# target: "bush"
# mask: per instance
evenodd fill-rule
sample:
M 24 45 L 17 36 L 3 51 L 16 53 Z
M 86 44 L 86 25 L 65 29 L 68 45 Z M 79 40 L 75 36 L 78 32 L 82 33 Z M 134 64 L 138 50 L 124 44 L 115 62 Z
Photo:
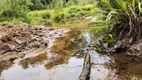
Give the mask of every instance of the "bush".
M 103 0 L 103 1 L 106 5 L 107 6 L 107 10 L 109 10 L 109 13 L 107 17 L 108 22 L 111 22 L 109 23 L 114 24 L 114 29 L 113 29 L 115 34 L 119 37 L 120 36 L 125 37 L 123 36 L 127 37 L 125 36 L 130 37 L 137 38 L 137 39 L 142 37 L 142 27 L 141 29 L 142 21 L 141 23 L 142 18 L 142 14 L 141 9 L 142 11 L 142 5 L 140 0 L 108 0 L 110 1 L 106 0 Z M 122 33 L 124 34 L 121 34 Z
M 29 9 L 30 1 L 28 0 L 2 0 L 0 1 L 2 5 L 0 5 L 0 12 L 2 12 L 0 17 L 7 17 L 11 19 L 12 20 L 14 18 L 24 18 L 22 19 L 26 18 L 28 11 L 29 13 Z

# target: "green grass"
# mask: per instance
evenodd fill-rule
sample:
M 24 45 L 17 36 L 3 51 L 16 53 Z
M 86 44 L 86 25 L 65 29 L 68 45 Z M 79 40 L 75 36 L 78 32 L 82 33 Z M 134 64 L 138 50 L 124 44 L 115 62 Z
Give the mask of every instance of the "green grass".
M 95 16 L 95 14 L 98 10 L 95 5 L 89 4 L 90 5 L 82 6 L 70 6 L 70 7 L 57 10 L 53 9 L 54 10 L 47 10 L 33 11 L 29 12 L 27 17 L 27 21 L 26 23 L 39 25 L 39 24 L 43 25 L 47 23 L 42 21 L 44 20 L 48 20 L 46 21 L 51 20 L 52 22 L 56 22 L 58 23 L 63 21 L 64 20 L 71 20 L 75 18 L 77 18 L 83 16 Z
M 80 28 L 85 28 L 89 26 L 90 26 L 91 22 L 89 20 L 85 20 L 81 18 L 84 16 L 97 16 L 98 12 L 100 9 L 95 6 L 97 5 L 92 4 L 88 4 L 83 6 L 78 5 L 74 5 L 66 8 L 58 9 L 42 10 L 34 11 L 30 11 L 25 18 L 26 19 L 20 18 L 14 18 L 11 20 L 7 20 L 10 18 L 0 17 L 0 21 L 3 23 L 12 24 L 25 24 L 40 25 L 44 25 L 50 27 L 62 27 L 77 28 L 75 27 Z

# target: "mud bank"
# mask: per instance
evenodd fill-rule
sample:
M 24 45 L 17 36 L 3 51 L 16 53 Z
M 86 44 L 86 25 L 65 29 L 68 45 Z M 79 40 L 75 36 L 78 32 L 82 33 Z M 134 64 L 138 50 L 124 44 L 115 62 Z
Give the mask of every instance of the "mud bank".
M 69 30 L 63 29 L 50 29 L 43 26 L 37 26 L 25 25 L 27 24 L 23 25 L 20 24 L 16 25 L 4 24 L 0 24 L 0 55 L 4 54 L 15 53 L 23 52 L 29 50 L 36 48 L 43 47 L 47 47 L 49 43 L 49 40 L 52 40 L 58 37 L 62 37 L 64 33 L 68 31 Z

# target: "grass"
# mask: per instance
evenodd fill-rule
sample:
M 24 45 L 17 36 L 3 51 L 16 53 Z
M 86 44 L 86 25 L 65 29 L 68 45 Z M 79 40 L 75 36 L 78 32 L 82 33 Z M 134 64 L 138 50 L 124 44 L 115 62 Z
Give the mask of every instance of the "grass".
M 43 25 L 53 27 L 68 27 L 75 28 L 76 26 L 79 27 L 84 27 L 84 25 L 87 26 L 90 24 L 89 20 L 87 21 L 88 20 L 83 20 L 82 17 L 87 16 L 85 17 L 90 16 L 94 16 L 98 15 L 96 14 L 99 9 L 98 7 L 97 9 L 95 4 L 86 4 L 84 5 L 73 5 L 69 7 L 58 9 L 42 10 L 34 11 L 30 11 L 25 18 L 26 19 L 20 18 L 14 18 L 11 20 L 7 20 L 10 18 L 6 18 L 1 16 L 0 19 L 1 23 L 14 24 L 26 24 L 39 25 Z
M 47 7 L 50 9 L 60 9 L 68 7 L 75 5 L 82 6 L 89 4 L 94 4 L 95 5 L 96 4 L 96 0 L 52 0 L 52 1 Z M 67 2 L 66 3 L 66 1 L 67 1 Z
M 29 12 L 27 18 L 26 23 L 40 25 L 42 25 L 50 23 L 51 21 L 57 23 L 61 22 L 65 20 L 70 20 L 78 18 L 84 16 L 95 16 L 95 14 L 98 10 L 99 9 L 94 6 L 96 5 L 89 4 L 85 6 L 70 6 L 70 7 L 58 10 L 52 9 L 54 10 L 49 10 L 33 11 Z

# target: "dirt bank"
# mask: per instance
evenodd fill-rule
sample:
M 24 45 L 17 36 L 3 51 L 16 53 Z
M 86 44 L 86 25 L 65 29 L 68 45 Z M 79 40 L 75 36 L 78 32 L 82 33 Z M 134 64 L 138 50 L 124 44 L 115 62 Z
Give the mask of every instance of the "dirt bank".
M 49 40 L 52 40 L 56 38 L 56 37 L 60 37 L 63 36 L 64 32 L 68 31 L 64 29 L 50 29 L 43 26 L 33 26 L 25 24 L 25 25 L 18 24 L 18 25 L 2 24 L 0 24 L 0 55 L 8 53 L 14 53 L 21 52 L 35 48 L 43 47 L 47 47 L 49 43 Z

